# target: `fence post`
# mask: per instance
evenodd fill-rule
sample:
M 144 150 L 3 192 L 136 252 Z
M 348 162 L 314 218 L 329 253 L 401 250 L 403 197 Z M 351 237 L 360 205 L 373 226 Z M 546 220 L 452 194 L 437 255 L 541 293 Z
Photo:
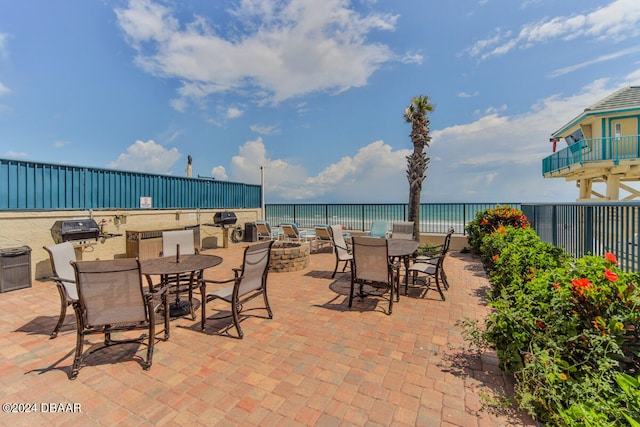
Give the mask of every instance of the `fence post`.
M 594 225 L 593 220 L 593 206 L 585 206 L 585 211 L 583 227 L 584 227 L 584 239 L 583 246 L 584 248 L 583 255 L 588 253 L 593 255 L 593 235 L 594 237 L 593 229 Z

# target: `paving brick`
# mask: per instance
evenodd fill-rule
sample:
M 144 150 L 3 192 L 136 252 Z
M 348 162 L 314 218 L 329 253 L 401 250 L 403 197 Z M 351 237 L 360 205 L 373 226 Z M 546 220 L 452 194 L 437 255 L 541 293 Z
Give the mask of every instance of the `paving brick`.
M 480 290 L 489 286 L 476 257 L 452 252 L 445 265 L 451 285 L 445 302 L 434 291 L 423 295 L 412 287 L 409 296 L 402 295 L 390 317 L 381 311 L 386 305 L 380 297 L 357 299 L 353 309 L 348 308 L 349 273 L 330 278 L 336 258 L 329 251 L 311 254 L 309 267 L 301 271 L 269 274 L 269 298 L 275 318 L 266 320 L 259 309 L 243 320 L 244 339 L 232 338 L 223 331 L 229 320 L 208 320 L 206 332 L 200 332 L 199 309 L 195 321 L 188 317 L 172 319 L 170 341 L 156 341 L 153 367 L 145 372 L 138 361 L 146 349 L 128 344 L 92 354 L 74 382 L 68 379 L 75 343 L 74 315 L 70 313 L 57 339 L 50 340 L 48 335 L 57 321 L 58 295 L 51 281 L 34 281 L 32 287 L 5 293 L 0 300 L 0 396 L 4 402 L 81 403 L 81 414 L 34 414 L 31 418 L 3 416 L 0 425 L 37 425 L 66 426 L 99 424 L 142 425 L 206 425 L 351 426 L 404 425 L 468 427 L 536 425 L 522 413 L 488 414 L 481 411 L 480 393 L 506 386 L 494 351 L 478 357 L 466 355 L 460 329 L 454 322 L 465 317 L 480 319 L 490 311 Z M 203 252 L 223 256 L 224 264 L 204 272 L 207 279 L 225 279 L 232 276 L 231 268 L 241 265 L 244 243 Z M 214 316 L 225 305 L 212 303 L 207 305 L 208 316 Z M 246 307 L 260 307 L 261 299 L 255 299 Z M 98 345 L 101 338 L 96 336 L 90 342 Z M 208 292 L 217 288 L 207 285 Z M 203 300 L 198 291 L 195 299 Z

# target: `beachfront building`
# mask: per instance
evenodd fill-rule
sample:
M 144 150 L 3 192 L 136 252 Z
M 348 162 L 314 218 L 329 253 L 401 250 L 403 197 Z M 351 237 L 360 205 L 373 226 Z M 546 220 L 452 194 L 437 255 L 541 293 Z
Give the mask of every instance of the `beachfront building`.
M 640 86 L 629 86 L 619 90 L 584 110 L 580 115 L 564 125 L 551 135 L 550 141 L 553 145 L 553 154 L 543 159 L 543 177 L 548 178 L 563 178 L 568 181 L 575 181 L 579 191 L 578 201 L 625 201 L 640 198 L 640 191 L 636 185 L 640 178 Z

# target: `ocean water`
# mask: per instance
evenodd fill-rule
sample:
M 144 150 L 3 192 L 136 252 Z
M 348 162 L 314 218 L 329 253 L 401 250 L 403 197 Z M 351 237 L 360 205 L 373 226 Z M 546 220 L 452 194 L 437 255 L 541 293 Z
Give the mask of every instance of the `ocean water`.
M 340 224 L 351 230 L 365 231 L 370 229 L 372 222 L 378 220 L 387 221 L 390 230 L 393 221 L 406 221 L 408 214 L 408 207 L 404 204 L 267 204 L 266 209 L 266 218 L 273 226 L 285 222 L 293 222 L 304 228 L 311 228 L 317 224 Z M 500 205 L 519 207 L 519 204 L 509 203 L 445 203 L 441 204 L 421 204 L 420 217 L 420 232 L 425 233 L 445 234 L 452 226 L 457 234 L 464 234 L 464 230 L 467 224 L 475 218 L 477 212 Z

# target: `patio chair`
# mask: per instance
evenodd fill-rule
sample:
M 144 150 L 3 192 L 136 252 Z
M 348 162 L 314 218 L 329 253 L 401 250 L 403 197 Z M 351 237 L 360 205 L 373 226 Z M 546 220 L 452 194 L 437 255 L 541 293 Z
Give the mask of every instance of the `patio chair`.
M 272 229 L 267 221 L 262 221 L 258 220 L 256 223 L 256 227 L 258 234 L 258 240 L 279 240 L 283 234 L 282 229 L 278 228 Z
M 195 245 L 193 228 L 185 230 L 162 231 L 162 251 L 161 255 L 165 257 L 183 255 L 193 255 L 199 252 Z M 171 284 L 170 294 L 176 294 L 176 303 L 179 298 L 178 294 L 188 293 L 188 307 L 185 305 L 175 309 L 174 313 L 186 312 L 187 307 L 193 320 L 195 320 L 195 314 L 193 302 L 193 287 L 189 285 L 192 281 L 190 273 L 174 275 L 173 277 L 167 277 L 166 283 Z M 196 271 L 193 279 L 193 283 L 198 284 L 201 279 Z
M 347 265 L 352 263 L 353 257 L 351 252 L 351 248 L 347 244 L 344 237 L 341 225 L 332 225 L 330 228 L 331 236 L 334 249 L 334 252 L 336 256 L 336 264 L 331 278 L 335 277 L 340 262 L 345 262 L 342 271 L 344 272 Z
M 386 221 L 379 221 L 377 220 L 372 222 L 371 227 L 367 235 L 370 237 L 385 238 L 389 237 L 388 224 Z
M 413 273 L 413 281 L 415 285 L 420 277 L 416 277 L 419 272 L 425 275 L 425 284 L 428 288 L 432 278 L 435 279 L 436 287 L 443 301 L 446 300 L 439 281 L 443 280 L 443 284 L 446 283 L 446 278 L 443 274 L 443 262 L 447 253 L 431 258 L 430 262 L 421 262 L 415 263 L 409 267 L 408 272 Z
M 162 231 L 162 256 L 176 256 L 178 249 L 179 244 L 179 252 L 181 255 L 194 254 L 199 253 L 195 246 L 194 235 L 193 229 L 188 229 L 186 230 L 182 230 Z
M 387 315 L 392 314 L 394 294 L 399 302 L 399 264 L 391 262 L 388 255 L 388 243 L 386 239 L 373 238 L 367 237 L 352 237 L 353 243 L 352 249 L 353 253 L 353 257 L 351 277 L 351 284 L 348 305 L 351 309 L 355 285 L 359 284 L 359 297 L 364 297 L 364 285 L 389 291 L 389 305 Z
M 413 234 L 414 222 L 412 221 L 403 221 L 401 222 L 393 222 L 392 227 L 391 238 L 398 239 L 402 239 L 413 240 L 414 238 Z
M 444 268 L 444 261 L 449 250 L 452 234 L 456 231 L 451 227 L 448 231 L 442 244 L 436 246 L 429 252 L 415 257 L 414 262 L 419 263 L 427 263 L 435 266 L 438 262 L 440 257 L 442 257 L 442 267 L 440 270 L 440 278 L 446 291 L 449 287 L 449 286 Z
M 94 261 L 77 261 L 73 263 L 79 299 L 72 304 L 76 313 L 77 337 L 75 353 L 70 379 L 76 379 L 82 362 L 91 354 L 112 345 L 130 343 L 143 344 L 147 346 L 146 358 L 142 363 L 143 369 L 148 370 L 152 364 L 155 336 L 155 312 L 159 305 L 154 307 L 153 296 L 143 291 L 139 260 L 130 258 Z M 92 334 L 104 334 L 104 343 L 83 353 L 85 338 Z M 111 334 L 117 332 L 123 332 L 132 330 L 145 330 L 147 333 L 135 339 L 112 340 Z M 166 305 L 166 288 L 159 292 L 162 296 Z
M 314 230 L 316 235 L 316 239 L 312 242 L 315 247 L 316 252 L 320 250 L 323 246 L 327 246 L 331 247 L 333 252 L 333 246 L 330 226 L 325 224 L 320 225 L 315 225 Z
M 306 229 L 300 230 L 295 223 L 281 223 L 280 226 L 284 234 L 284 239 L 291 240 L 308 242 L 316 239 L 316 234 L 314 230 L 310 230 Z
M 270 251 L 274 241 L 269 241 L 248 246 L 245 250 L 242 268 L 233 268 L 234 277 L 228 280 L 220 281 L 204 279 L 201 283 L 201 293 L 203 297 L 201 321 L 201 328 L 204 332 L 206 321 L 206 304 L 215 300 L 220 300 L 229 304 L 233 323 L 237 331 L 239 340 L 243 338 L 243 332 L 240 326 L 240 315 L 243 310 L 243 304 L 262 294 L 265 307 L 269 319 L 273 318 L 267 295 L 267 280 L 270 257 Z M 206 283 L 219 284 L 234 283 L 226 287 L 207 294 Z M 212 321 L 230 316 L 211 317 Z
M 50 335 L 51 339 L 56 338 L 60 328 L 65 320 L 67 307 L 77 301 L 78 297 L 75 279 L 75 275 L 73 267 L 70 263 L 76 261 L 75 250 L 71 242 L 65 242 L 43 248 L 48 252 L 53 273 L 52 280 L 54 280 L 59 293 L 61 305 L 59 318 L 57 323 Z

